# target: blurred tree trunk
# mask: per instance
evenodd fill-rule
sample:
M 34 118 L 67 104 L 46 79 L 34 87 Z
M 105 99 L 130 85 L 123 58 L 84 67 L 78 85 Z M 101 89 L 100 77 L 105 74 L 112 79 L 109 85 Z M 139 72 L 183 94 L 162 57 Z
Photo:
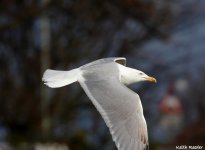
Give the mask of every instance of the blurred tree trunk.
M 50 56 L 49 57 L 50 51 L 50 26 L 49 19 L 46 13 L 42 13 L 41 17 L 40 18 L 40 47 L 42 52 L 41 53 L 41 75 L 43 75 L 44 71 L 49 68 L 49 64 L 50 64 L 49 60 Z M 48 90 L 43 83 L 42 85 L 41 83 L 41 98 L 42 104 L 41 102 L 42 112 L 42 138 L 45 139 L 50 136 L 51 121 L 48 109 L 49 103 L 48 94 Z M 50 1 L 48 0 L 42 0 L 41 2 L 40 0 L 40 5 L 44 6 L 45 5 Z

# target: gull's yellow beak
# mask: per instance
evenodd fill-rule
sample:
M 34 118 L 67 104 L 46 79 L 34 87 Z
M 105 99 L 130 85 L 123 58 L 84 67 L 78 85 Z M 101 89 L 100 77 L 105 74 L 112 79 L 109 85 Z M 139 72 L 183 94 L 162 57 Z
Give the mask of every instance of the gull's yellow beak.
M 158 81 L 153 77 L 146 77 L 145 79 L 150 82 L 156 83 Z

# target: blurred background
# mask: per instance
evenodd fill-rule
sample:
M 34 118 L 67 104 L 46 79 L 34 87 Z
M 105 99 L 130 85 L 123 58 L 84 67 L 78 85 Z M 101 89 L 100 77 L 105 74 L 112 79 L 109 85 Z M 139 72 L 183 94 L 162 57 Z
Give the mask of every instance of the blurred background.
M 83 91 L 78 83 L 52 90 L 44 85 L 41 80 L 43 72 L 48 68 L 62 70 L 69 70 L 100 58 L 121 56 L 127 58 L 127 65 L 141 70 L 158 79 L 158 84 L 142 83 L 129 87 L 140 95 L 144 109 L 144 113 L 148 126 L 150 146 L 151 150 L 175 149 L 176 145 L 198 145 L 205 146 L 205 1 L 187 0 L 175 0 L 169 1 L 157 0 L 51 0 L 1 0 L 0 5 L 0 129 L 0 150 L 7 150 L 117 150 L 107 127 L 99 114 Z

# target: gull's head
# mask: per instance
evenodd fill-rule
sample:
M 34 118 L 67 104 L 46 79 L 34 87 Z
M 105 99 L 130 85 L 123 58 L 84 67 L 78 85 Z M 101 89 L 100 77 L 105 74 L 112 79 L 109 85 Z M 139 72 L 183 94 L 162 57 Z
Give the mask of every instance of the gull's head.
M 139 70 L 127 67 L 120 65 L 119 69 L 120 69 L 121 78 L 121 82 L 128 85 L 131 84 L 136 83 L 142 81 L 147 81 L 155 83 L 158 81 L 153 77 L 151 77 L 146 74 L 143 72 Z
M 147 81 L 155 83 L 158 81 L 153 77 L 149 76 L 143 72 L 139 70 L 135 70 L 136 82 L 145 81 Z

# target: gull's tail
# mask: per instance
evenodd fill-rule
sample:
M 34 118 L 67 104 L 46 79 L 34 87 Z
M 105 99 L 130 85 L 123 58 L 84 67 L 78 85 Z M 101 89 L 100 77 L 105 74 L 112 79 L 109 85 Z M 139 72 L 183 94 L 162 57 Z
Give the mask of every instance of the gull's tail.
M 45 71 L 42 79 L 46 85 L 52 88 L 56 88 L 60 87 L 65 86 L 72 83 L 77 81 L 78 76 L 79 72 L 79 68 L 68 71 L 61 71 L 48 69 Z

